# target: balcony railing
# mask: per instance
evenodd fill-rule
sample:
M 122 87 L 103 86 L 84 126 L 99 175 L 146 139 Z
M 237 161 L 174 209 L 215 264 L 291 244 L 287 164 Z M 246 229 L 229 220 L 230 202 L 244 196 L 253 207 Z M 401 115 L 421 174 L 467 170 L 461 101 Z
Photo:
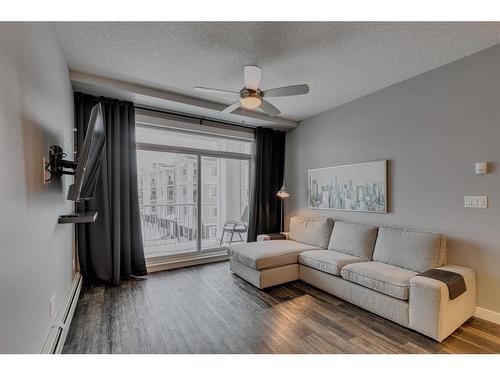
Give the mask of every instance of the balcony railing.
M 172 251 L 178 250 L 182 252 L 184 250 L 192 250 L 189 243 L 195 241 L 197 237 L 197 229 L 196 204 L 173 204 L 166 204 L 140 205 L 140 212 L 143 237 L 143 242 L 146 255 L 150 252 L 155 252 L 154 249 L 170 247 Z M 183 243 L 188 246 L 182 246 Z
M 192 252 L 197 250 L 197 240 L 198 236 L 197 231 L 197 204 L 193 203 L 170 203 L 166 204 L 156 204 L 140 205 L 140 214 L 143 238 L 144 249 L 146 257 L 179 254 L 187 252 Z M 220 220 L 221 208 L 221 204 L 202 204 L 202 227 L 201 236 L 202 250 L 206 250 L 220 247 L 228 239 L 220 240 L 222 225 Z M 214 218 L 210 218 L 210 208 L 217 207 L 218 216 Z

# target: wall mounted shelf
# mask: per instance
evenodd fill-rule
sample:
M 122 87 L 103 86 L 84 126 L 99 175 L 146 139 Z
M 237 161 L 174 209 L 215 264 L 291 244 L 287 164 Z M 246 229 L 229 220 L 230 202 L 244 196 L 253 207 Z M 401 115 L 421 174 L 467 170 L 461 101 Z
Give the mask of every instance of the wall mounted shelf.
M 59 224 L 72 224 L 91 223 L 95 222 L 98 212 L 96 211 L 87 211 L 83 212 L 74 212 L 70 214 L 62 215 L 59 216 L 58 221 Z

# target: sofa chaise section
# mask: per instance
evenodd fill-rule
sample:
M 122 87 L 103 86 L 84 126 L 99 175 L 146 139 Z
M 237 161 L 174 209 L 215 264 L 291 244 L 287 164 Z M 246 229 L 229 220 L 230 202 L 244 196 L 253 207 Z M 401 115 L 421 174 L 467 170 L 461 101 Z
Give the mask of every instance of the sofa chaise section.
M 281 240 L 269 241 L 265 240 L 251 243 L 239 243 L 231 245 L 228 250 L 230 257 L 230 270 L 260 289 L 299 279 L 298 278 L 298 255 L 303 252 L 313 250 L 325 250 L 328 244 L 333 225 L 333 220 L 329 218 L 309 218 L 295 217 L 291 219 L 290 231 L 287 235 L 288 240 Z
M 286 282 L 293 281 L 298 279 L 298 268 L 297 259 L 299 254 L 304 251 L 317 249 L 317 247 L 290 240 L 281 240 L 277 241 L 268 241 L 248 243 L 238 243 L 231 246 L 229 250 L 231 271 L 237 274 L 257 287 L 261 289 Z
M 290 240 L 280 240 L 278 241 L 273 241 L 245 243 L 239 243 L 231 246 L 229 251 L 232 259 L 247 266 L 257 270 L 264 269 L 297 263 L 297 258 L 300 253 L 309 250 L 318 249 L 317 247 Z

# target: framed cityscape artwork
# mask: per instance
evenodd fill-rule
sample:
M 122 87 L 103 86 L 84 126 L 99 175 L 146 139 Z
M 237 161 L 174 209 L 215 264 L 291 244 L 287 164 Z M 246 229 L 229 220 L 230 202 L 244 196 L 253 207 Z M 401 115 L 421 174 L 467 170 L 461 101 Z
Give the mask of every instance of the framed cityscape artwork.
M 315 209 L 339 210 L 382 213 L 387 213 L 387 160 L 380 160 L 361 163 L 342 165 L 308 170 L 308 208 Z

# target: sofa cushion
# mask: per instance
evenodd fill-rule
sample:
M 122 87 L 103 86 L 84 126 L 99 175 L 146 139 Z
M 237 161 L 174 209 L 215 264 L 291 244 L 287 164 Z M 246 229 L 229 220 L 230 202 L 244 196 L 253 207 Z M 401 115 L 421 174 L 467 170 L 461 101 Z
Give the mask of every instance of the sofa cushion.
M 298 254 L 303 251 L 317 249 L 318 247 L 312 246 L 294 241 L 290 240 L 275 240 L 273 241 L 268 241 L 245 243 L 239 243 L 231 245 L 228 251 L 232 259 L 234 259 L 254 269 L 263 269 L 296 263 L 298 260 Z
M 423 272 L 429 269 L 440 266 L 442 261 L 442 236 L 436 233 L 404 229 L 381 227 L 380 226 L 373 256 L 373 260 L 404 268 L 418 272 Z
M 334 225 L 329 244 L 328 249 L 340 252 L 362 258 L 366 260 L 372 260 L 373 254 L 378 228 L 374 226 L 336 221 Z
M 447 237 L 441 234 L 440 235 L 440 253 L 438 261 L 438 267 L 446 265 L 447 261 Z
M 326 249 L 328 245 L 333 226 L 333 219 L 320 217 L 304 217 L 294 216 L 290 218 L 289 239 L 306 244 Z
M 409 280 L 417 274 L 416 272 L 387 264 L 378 262 L 364 262 L 362 263 L 356 263 L 347 265 L 342 268 L 341 273 L 342 278 L 393 297 L 404 300 L 408 300 L 409 294 Z
M 345 265 L 358 262 L 364 262 L 364 259 L 343 253 L 330 250 L 308 250 L 299 254 L 299 263 L 318 270 L 331 274 L 340 276 L 341 270 Z

